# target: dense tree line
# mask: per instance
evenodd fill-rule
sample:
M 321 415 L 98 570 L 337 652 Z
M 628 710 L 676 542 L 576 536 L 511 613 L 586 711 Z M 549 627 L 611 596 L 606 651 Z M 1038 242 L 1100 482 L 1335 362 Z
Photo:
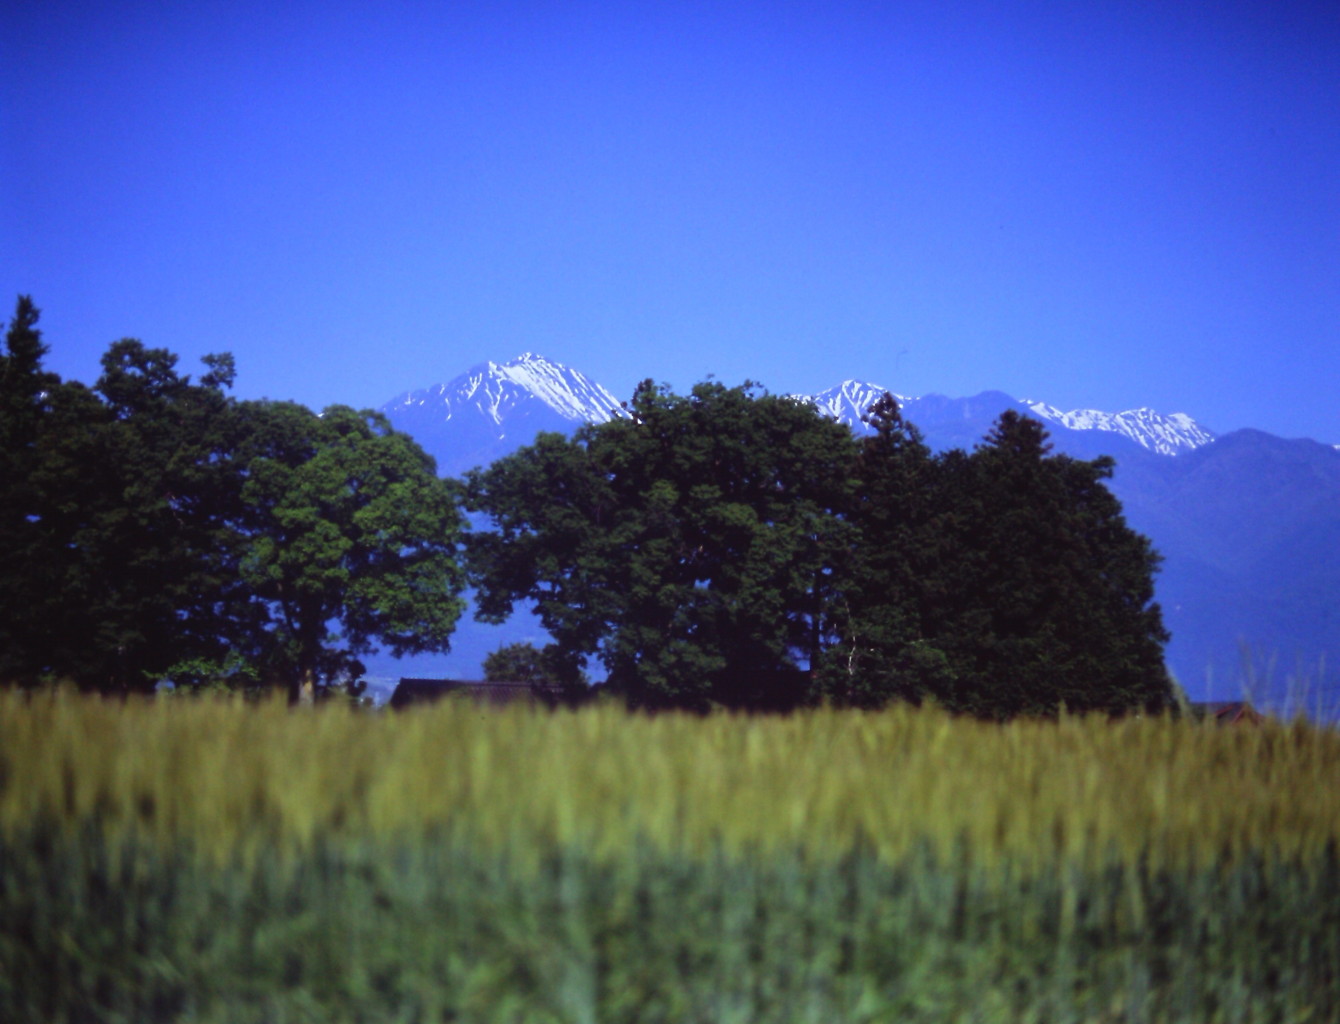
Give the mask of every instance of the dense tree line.
M 165 678 L 186 686 L 287 686 L 299 701 L 362 674 L 357 658 L 378 643 L 398 653 L 443 650 L 462 610 L 463 573 L 456 549 L 462 522 L 448 483 L 437 478 L 431 458 L 377 414 L 335 406 L 318 415 L 292 402 L 238 402 L 226 394 L 235 374 L 230 356 L 206 357 L 207 371 L 197 382 L 177 371 L 173 354 L 128 339 L 114 343 L 102 359 L 102 375 L 91 389 L 45 371 L 37 308 L 21 297 L 0 364 L 0 681 L 24 683 L 58 679 L 103 692 L 151 691 Z
M 551 673 L 578 673 L 593 657 L 605 665 L 609 687 L 640 707 L 786 708 L 825 700 L 857 708 L 931 699 L 950 709 L 990 717 L 1055 713 L 1058 709 L 1119 711 L 1168 706 L 1172 689 L 1161 658 L 1167 636 L 1152 597 L 1157 558 L 1148 541 L 1125 526 L 1118 502 L 1103 484 L 1114 464 L 1051 455 L 1040 423 L 1007 411 L 977 450 L 933 455 L 889 395 L 869 411 L 872 432 L 861 439 L 802 401 L 707 382 L 681 397 L 646 382 L 636 391 L 626 418 L 581 428 L 571 438 L 553 434 L 466 477 L 465 501 L 495 524 L 467 540 L 480 617 L 502 622 L 519 602 L 531 602 L 555 641 L 544 654 Z
M 1041 424 L 1007 412 L 976 451 L 932 454 L 889 395 L 869 410 L 870 434 L 860 437 L 801 401 L 706 381 L 683 397 L 645 381 L 627 406 L 628 416 L 537 441 L 458 482 L 438 479 L 431 458 L 377 414 L 336 406 L 318 414 L 292 403 L 232 399 L 233 360 L 211 355 L 198 382 L 178 372 L 173 354 L 127 339 L 111 345 L 92 388 L 47 373 L 36 307 L 20 298 L 0 364 L 0 682 L 64 679 L 104 692 L 150 691 L 164 678 L 186 687 L 285 685 L 299 701 L 362 674 L 358 658 L 378 644 L 398 654 L 447 650 L 467 581 L 476 588 L 478 618 L 502 622 L 520 602 L 534 607 L 553 640 L 546 648 L 498 651 L 488 675 L 524 674 L 585 691 L 587 669 L 600 662 L 611 689 L 639 708 L 787 708 L 824 701 L 858 708 L 930 700 L 980 716 L 1165 707 L 1171 698 L 1161 652 L 1167 637 L 1152 595 L 1157 555 L 1126 523 L 1105 483 L 1113 463 L 1051 456 Z M 489 523 L 466 535 L 461 506 Z

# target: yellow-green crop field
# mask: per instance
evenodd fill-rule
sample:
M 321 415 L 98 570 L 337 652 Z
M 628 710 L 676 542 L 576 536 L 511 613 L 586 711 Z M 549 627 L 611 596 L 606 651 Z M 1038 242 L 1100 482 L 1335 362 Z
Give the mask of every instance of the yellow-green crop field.
M 0 694 L 0 1021 L 721 1022 L 1340 1021 L 1340 733 L 1300 723 L 1223 728 L 1167 719 L 1082 719 L 990 725 L 925 711 L 815 712 L 786 717 L 631 716 L 611 706 L 558 713 L 452 702 L 399 714 L 196 699 L 114 702 L 60 695 Z

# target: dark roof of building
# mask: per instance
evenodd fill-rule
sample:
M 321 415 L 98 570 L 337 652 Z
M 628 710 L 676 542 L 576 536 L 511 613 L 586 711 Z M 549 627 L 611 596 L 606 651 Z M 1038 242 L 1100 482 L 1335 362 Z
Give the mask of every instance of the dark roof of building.
M 451 694 L 469 697 L 481 702 L 493 705 L 502 705 L 518 701 L 537 701 L 549 706 L 557 704 L 564 696 L 563 688 L 556 684 L 537 682 L 498 682 L 478 680 L 439 679 L 402 677 L 392 695 L 388 704 L 393 708 L 400 708 L 411 704 L 433 702 Z

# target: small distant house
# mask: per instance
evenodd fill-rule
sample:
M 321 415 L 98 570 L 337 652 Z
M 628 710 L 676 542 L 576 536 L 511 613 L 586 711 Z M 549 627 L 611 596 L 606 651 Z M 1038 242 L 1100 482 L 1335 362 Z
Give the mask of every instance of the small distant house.
M 1264 721 L 1264 716 L 1245 701 L 1231 701 L 1229 702 L 1192 702 L 1190 706 L 1193 717 L 1197 720 L 1211 722 L 1222 725 L 1236 725 L 1240 724 L 1257 725 Z
M 553 708 L 563 701 L 564 695 L 562 686 L 546 683 L 506 682 L 401 677 L 389 701 L 389 707 L 399 709 L 415 704 L 431 703 L 449 696 L 470 699 L 487 706 L 503 706 L 518 702 L 539 704 Z

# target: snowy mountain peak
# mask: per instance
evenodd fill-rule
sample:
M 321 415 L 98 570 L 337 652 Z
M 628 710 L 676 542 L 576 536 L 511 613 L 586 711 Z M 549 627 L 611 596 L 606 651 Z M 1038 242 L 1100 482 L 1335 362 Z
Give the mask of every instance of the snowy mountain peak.
M 502 364 L 489 364 L 495 375 L 523 389 L 566 418 L 576 422 L 604 422 L 624 414 L 619 402 L 604 388 L 579 372 L 527 351 L 510 362 Z
M 848 379 L 836 386 L 813 395 L 800 395 L 792 396 L 814 405 L 820 412 L 849 426 L 857 429 L 861 428 L 862 418 L 872 406 L 886 393 L 887 389 L 871 383 Z M 890 392 L 900 405 L 904 405 L 916 399 Z
M 1107 431 L 1123 435 L 1149 450 L 1166 455 L 1178 455 L 1214 441 L 1214 435 L 1183 413 L 1164 415 L 1146 407 L 1117 413 L 1086 409 L 1063 411 L 1042 401 L 1024 400 L 1022 404 L 1041 419 L 1058 423 L 1070 429 Z
M 535 353 L 527 352 L 505 363 L 488 362 L 477 365 L 448 383 L 406 393 L 387 405 L 387 412 L 404 412 L 413 409 L 445 422 L 460 414 L 481 414 L 500 429 L 508 415 L 521 406 L 537 402 L 570 423 L 603 422 L 624 414 L 617 400 L 607 391 L 585 375 Z

